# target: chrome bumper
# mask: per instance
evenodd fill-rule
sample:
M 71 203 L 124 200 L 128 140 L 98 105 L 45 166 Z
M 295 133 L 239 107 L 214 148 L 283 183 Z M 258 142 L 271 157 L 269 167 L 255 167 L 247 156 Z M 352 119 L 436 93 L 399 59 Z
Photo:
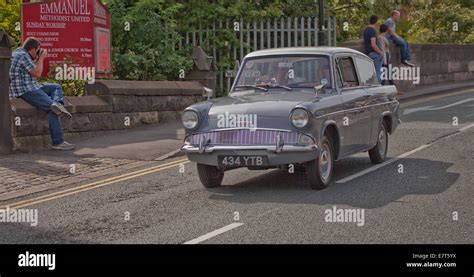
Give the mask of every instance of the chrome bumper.
M 313 151 L 319 148 L 314 144 L 306 146 L 288 145 L 279 146 L 263 145 L 242 146 L 232 145 L 233 146 L 225 145 L 218 145 L 201 147 L 190 145 L 184 145 L 180 150 L 186 153 L 211 153 L 215 151 L 222 151 L 229 150 L 233 151 L 244 150 L 265 150 L 269 152 L 279 153 L 284 152 L 300 152 Z

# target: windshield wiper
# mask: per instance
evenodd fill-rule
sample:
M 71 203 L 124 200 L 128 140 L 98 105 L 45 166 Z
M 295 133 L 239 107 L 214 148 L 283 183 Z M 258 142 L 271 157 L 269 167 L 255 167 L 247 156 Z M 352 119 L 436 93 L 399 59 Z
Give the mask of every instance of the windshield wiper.
M 287 86 L 276 84 L 266 84 L 265 87 L 272 88 L 282 88 L 290 91 L 294 90 L 292 88 Z
M 234 89 L 241 88 L 250 88 L 257 89 L 265 91 L 268 91 L 268 89 L 266 89 L 266 88 L 253 85 L 238 85 L 240 86 L 235 86 Z

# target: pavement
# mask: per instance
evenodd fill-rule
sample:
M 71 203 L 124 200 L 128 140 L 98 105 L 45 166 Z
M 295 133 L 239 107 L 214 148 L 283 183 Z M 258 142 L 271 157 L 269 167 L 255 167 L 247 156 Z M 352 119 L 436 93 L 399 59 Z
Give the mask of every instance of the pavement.
M 311 191 L 301 173 L 290 174 L 281 170 L 255 171 L 240 169 L 226 172 L 222 188 L 205 190 L 199 182 L 195 165 L 181 156 L 166 155 L 181 146 L 183 132 L 178 122 L 138 129 L 113 136 L 97 137 L 76 143 L 79 148 L 71 153 L 46 151 L 30 154 L 18 154 L 0 157 L 0 207 L 35 208 L 39 213 L 39 226 L 30 226 L 26 224 L 0 223 L 0 243 L 474 243 L 473 229 L 474 209 L 472 205 L 474 152 L 472 144 L 474 133 L 474 103 L 466 100 L 474 97 L 474 89 L 447 90 L 445 94 L 426 93 L 422 98 L 408 98 L 405 92 L 402 107 L 402 125 L 390 139 L 389 156 L 394 160 L 380 167 L 373 167 L 365 152 L 336 162 L 334 184 L 322 191 Z M 329 222 L 325 219 L 327 211 L 334 208 L 364 211 L 365 218 L 362 227 L 353 222 Z M 74 174 L 70 173 L 71 163 L 76 165 Z M 458 125 L 452 123 L 454 115 L 458 120 Z M 158 161 L 163 156 L 168 158 Z
M 106 178 L 117 174 L 152 166 L 159 165 L 161 160 L 182 154 L 176 151 L 182 144 L 184 137 L 184 129 L 179 121 L 141 127 L 131 130 L 117 132 L 112 135 L 103 135 L 80 141 L 70 141 L 76 145 L 75 151 L 60 151 L 44 150 L 26 154 L 16 154 L 0 156 L 0 202 L 31 194 L 73 186 Z
M 474 81 L 465 81 L 459 82 L 448 82 L 437 84 L 431 85 L 419 86 L 411 90 L 403 91 L 401 95 L 397 95 L 397 99 L 401 102 L 408 100 L 412 100 L 425 97 L 430 95 L 434 95 L 451 91 L 459 89 L 474 87 Z

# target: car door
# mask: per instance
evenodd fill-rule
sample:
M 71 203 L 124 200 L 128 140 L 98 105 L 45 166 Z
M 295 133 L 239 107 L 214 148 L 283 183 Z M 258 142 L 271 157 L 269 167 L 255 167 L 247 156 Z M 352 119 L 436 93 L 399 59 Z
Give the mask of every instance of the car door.
M 382 110 L 384 109 L 383 103 L 386 102 L 384 95 L 378 92 L 381 90 L 381 86 L 377 78 L 374 65 L 372 59 L 368 57 L 361 55 L 357 55 L 355 58 L 356 66 L 359 73 L 359 77 L 361 85 L 367 92 L 369 96 L 368 104 L 369 104 L 372 121 L 371 135 L 368 147 L 376 143 L 376 139 L 378 135 L 378 126 L 381 119 Z
M 341 94 L 343 102 L 344 115 L 343 122 L 343 137 L 341 140 L 341 152 L 346 155 L 366 149 L 369 144 L 371 135 L 371 113 L 369 104 L 370 100 L 370 95 L 364 87 L 360 85 L 360 82 L 352 55 L 341 55 L 336 58 L 337 67 L 340 75 Z

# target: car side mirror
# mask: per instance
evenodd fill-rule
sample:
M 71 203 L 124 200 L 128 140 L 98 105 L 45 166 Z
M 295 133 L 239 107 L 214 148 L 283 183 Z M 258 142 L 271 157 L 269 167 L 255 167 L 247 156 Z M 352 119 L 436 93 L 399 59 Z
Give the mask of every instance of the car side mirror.
M 314 87 L 314 91 L 316 95 L 317 97 L 318 95 L 318 94 L 322 92 L 324 87 L 326 86 L 323 84 L 322 84 Z
M 203 97 L 207 97 L 207 101 L 208 100 L 212 98 L 214 98 L 214 90 L 213 90 L 209 88 L 204 86 L 203 89 L 204 90 L 203 93 Z

